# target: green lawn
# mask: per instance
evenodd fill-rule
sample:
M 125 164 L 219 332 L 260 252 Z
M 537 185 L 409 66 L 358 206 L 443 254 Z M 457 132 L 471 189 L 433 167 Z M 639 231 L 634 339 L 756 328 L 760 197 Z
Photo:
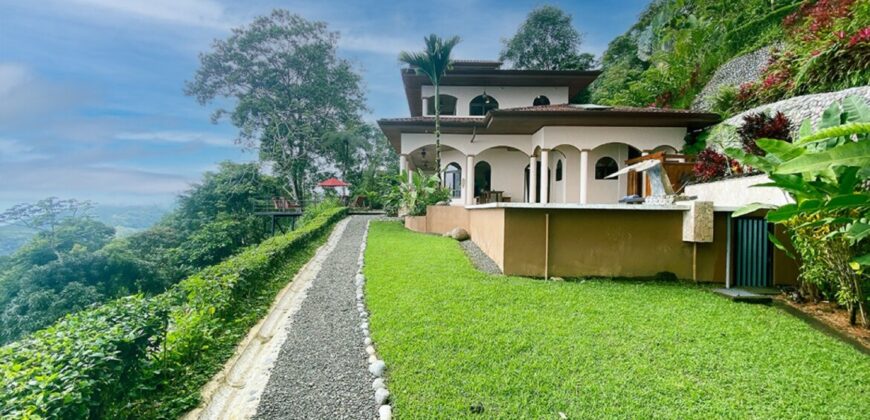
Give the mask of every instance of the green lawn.
M 371 314 L 371 329 L 378 351 L 388 365 L 388 386 L 393 396 L 395 415 L 401 418 L 499 417 L 504 418 L 558 418 L 561 411 L 570 418 L 633 417 L 870 418 L 870 358 L 773 307 L 732 303 L 701 288 L 675 283 L 620 281 L 548 282 L 516 277 L 490 276 L 476 271 L 453 240 L 408 232 L 397 223 L 372 223 L 366 255 L 367 299 Z M 472 414 L 470 406 L 483 406 L 483 414 Z

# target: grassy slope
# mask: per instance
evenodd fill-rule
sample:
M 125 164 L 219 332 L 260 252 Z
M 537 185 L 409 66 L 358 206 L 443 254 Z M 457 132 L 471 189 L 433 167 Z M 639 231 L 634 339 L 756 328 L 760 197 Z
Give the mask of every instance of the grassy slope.
M 485 417 L 557 418 L 560 411 L 572 418 L 613 416 L 643 418 L 653 416 L 676 417 L 861 417 L 870 405 L 870 358 L 772 307 L 737 304 L 715 296 L 702 289 L 680 284 L 601 281 L 556 283 L 521 278 L 490 276 L 475 271 L 457 244 L 446 238 L 410 233 L 395 223 L 373 223 L 366 253 L 367 294 L 373 337 L 388 367 L 388 384 L 394 396 L 395 414 L 401 418 L 469 416 L 471 404 L 483 404 Z

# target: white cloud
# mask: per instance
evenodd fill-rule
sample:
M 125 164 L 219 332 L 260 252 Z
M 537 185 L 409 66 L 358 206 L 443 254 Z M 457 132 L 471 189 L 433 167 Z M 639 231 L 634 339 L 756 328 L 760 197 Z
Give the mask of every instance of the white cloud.
M 10 94 L 16 88 L 25 84 L 31 80 L 32 76 L 24 65 L 14 63 L 0 63 L 0 100 L 5 100 L 5 96 Z
M 39 78 L 26 66 L 17 63 L 5 62 L 0 62 L 0 126 L 24 125 L 29 127 L 26 123 L 56 114 L 74 105 L 79 105 L 85 102 L 90 94 L 80 87 L 63 85 L 47 82 Z
M 29 146 L 18 140 L 6 139 L 0 139 L 0 162 L 24 162 L 48 158 L 48 156 L 44 154 L 35 152 L 33 147 Z
M 138 132 L 127 132 L 118 134 L 114 137 L 118 140 L 159 142 L 172 143 L 201 143 L 214 146 L 227 147 L 236 147 L 233 139 L 228 137 L 208 133 L 188 131 L 168 131 Z
M 400 51 L 416 50 L 421 49 L 422 41 L 415 42 L 405 37 L 391 37 L 375 35 L 366 35 L 347 33 L 342 33 L 339 43 L 339 47 L 351 51 L 365 52 L 392 56 L 397 59 Z
M 225 15 L 223 6 L 218 2 L 211 0 L 74 0 L 74 1 L 88 6 L 136 17 L 161 21 L 181 25 L 211 27 L 227 29 L 230 25 Z

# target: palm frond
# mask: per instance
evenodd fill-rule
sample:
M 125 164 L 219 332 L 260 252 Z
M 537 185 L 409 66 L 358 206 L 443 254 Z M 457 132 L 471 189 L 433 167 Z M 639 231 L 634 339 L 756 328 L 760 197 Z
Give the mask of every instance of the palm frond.
M 411 66 L 419 74 L 425 74 L 433 83 L 437 83 L 447 70 L 452 69 L 452 61 L 450 57 L 453 49 L 461 40 L 457 35 L 446 40 L 446 41 L 434 34 L 424 37 L 425 49 L 421 52 L 406 52 L 404 51 L 399 54 L 399 60 Z

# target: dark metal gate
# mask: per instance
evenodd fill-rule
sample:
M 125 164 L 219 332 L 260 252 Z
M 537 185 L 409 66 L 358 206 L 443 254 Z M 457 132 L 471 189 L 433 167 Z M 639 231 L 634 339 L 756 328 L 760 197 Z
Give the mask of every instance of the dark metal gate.
M 735 256 L 735 286 L 740 287 L 770 287 L 772 283 L 772 245 L 768 240 L 769 225 L 765 219 L 757 218 L 737 218 L 735 222 L 736 237 Z

